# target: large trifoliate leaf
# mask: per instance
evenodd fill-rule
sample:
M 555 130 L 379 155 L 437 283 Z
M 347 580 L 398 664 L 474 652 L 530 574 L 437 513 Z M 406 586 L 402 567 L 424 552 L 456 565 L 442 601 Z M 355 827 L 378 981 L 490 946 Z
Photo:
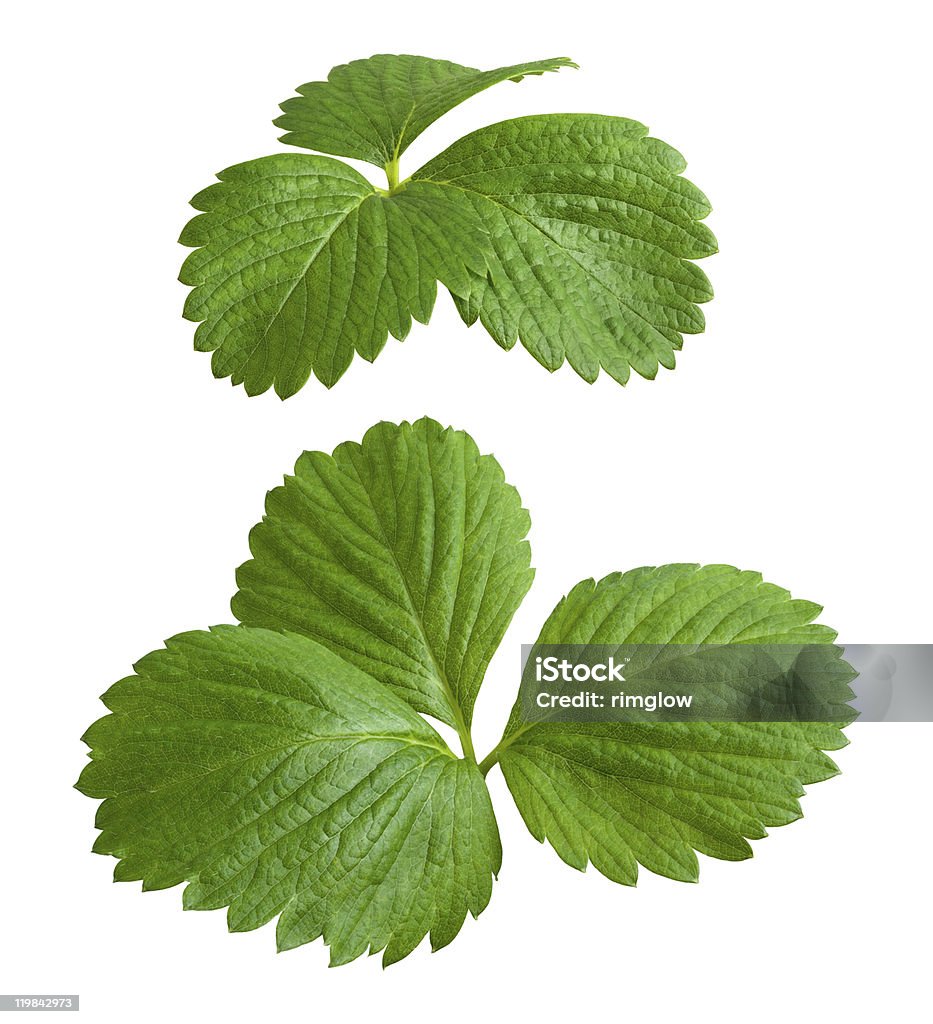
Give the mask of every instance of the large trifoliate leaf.
M 483 128 L 457 142 L 413 175 L 416 182 L 434 181 L 467 194 L 487 231 L 493 251 L 488 275 L 474 275 L 469 292 L 455 292 L 463 319 L 470 324 L 478 318 L 501 346 L 511 349 L 517 337 L 538 361 L 553 371 L 567 359 L 579 375 L 592 382 L 602 368 L 623 385 L 631 369 L 652 379 L 660 366 L 672 368 L 684 333 L 701 333 L 705 320 L 697 305 L 713 298 L 707 276 L 691 261 L 716 252 L 716 240 L 701 220 L 711 211 L 706 197 L 679 173 L 687 166 L 680 154 L 661 141 L 648 137 L 645 126 L 622 118 L 571 114 L 527 117 Z
M 639 864 L 659 874 L 690 882 L 698 878 L 696 851 L 721 859 L 738 860 L 752 856 L 747 839 L 765 837 L 767 828 L 798 819 L 803 786 L 837 775 L 837 767 L 822 751 L 839 749 L 847 742 L 839 726 L 817 722 L 685 723 L 557 722 L 523 723 L 517 703 L 502 741 L 483 766 L 487 769 L 498 758 L 507 784 L 530 831 L 540 841 L 547 840 L 566 863 L 583 870 L 589 862 L 612 880 L 634 885 Z M 700 566 L 676 564 L 608 576 L 599 582 L 582 581 L 559 603 L 542 630 L 540 643 L 583 644 L 831 644 L 836 632 L 812 622 L 820 606 L 791 598 L 787 591 L 762 581 L 760 574 L 719 565 Z
M 103 697 L 111 713 L 87 730 L 92 759 L 77 786 L 99 800 L 97 852 L 118 857 L 115 880 L 141 880 L 148 890 L 186 882 L 184 905 L 194 910 L 227 907 L 231 930 L 253 929 L 278 916 L 278 946 L 284 950 L 323 936 L 335 964 L 381 949 L 386 963 L 401 959 L 428 934 L 435 949 L 453 940 L 468 912 L 476 916 L 486 907 L 501 858 L 498 833 L 483 775 L 497 760 L 530 831 L 580 869 L 589 861 L 611 878 L 632 884 L 639 863 L 674 878 L 696 878 L 696 850 L 731 860 L 749 856 L 747 840 L 798 816 L 802 787 L 837 771 L 824 753 L 845 744 L 839 727 L 814 723 L 527 723 L 516 707 L 501 743 L 478 766 L 470 737 L 471 712 L 487 665 L 530 581 L 527 514 L 493 458 L 480 455 L 469 436 L 423 419 L 412 425 L 378 424 L 358 443 L 300 457 L 294 476 L 268 496 L 266 519 L 251 534 L 252 560 L 240 568 L 234 609 L 244 624 L 176 636 Z M 820 608 L 728 566 L 671 565 L 581 583 L 560 603 L 541 632 L 542 644 L 821 644 L 835 634 L 811 622 Z M 455 757 L 419 710 L 457 727 L 465 757 Z
M 357 352 L 370 362 L 381 352 L 389 333 L 402 340 L 410 330 L 412 318 L 426 323 L 434 306 L 437 279 L 452 289 L 469 288 L 468 268 L 485 275 L 485 236 L 463 196 L 429 183 L 412 185 L 393 197 L 378 191 L 351 167 L 327 157 L 285 153 L 234 166 L 218 174 L 220 181 L 193 198 L 192 205 L 203 212 L 186 226 L 180 241 L 196 248 L 183 265 L 180 280 L 193 287 L 185 307 L 186 318 L 201 322 L 195 336 L 196 349 L 213 352 L 213 374 L 243 384 L 249 394 L 258 394 L 273 386 L 282 399 L 300 390 L 312 371 L 328 387 L 339 379 Z M 448 233 L 459 241 L 452 247 Z
M 280 141 L 312 150 L 359 159 L 381 166 L 393 163 L 424 130 L 445 113 L 482 90 L 505 80 L 520 81 L 524 75 L 536 75 L 574 65 L 567 57 L 504 67 L 485 72 L 449 62 L 410 55 L 382 54 L 333 68 L 325 82 L 311 82 L 297 88 L 299 95 L 280 104 L 284 113 L 274 123 L 288 132 Z
M 119 857 L 115 880 L 142 880 L 146 890 L 188 883 L 183 899 L 186 909 L 227 909 L 232 931 L 255 929 L 278 915 L 277 948 L 288 949 L 322 936 L 330 947 L 332 964 L 346 963 L 366 951 L 383 951 L 385 964 L 404 958 L 429 932 L 434 949 L 454 939 L 468 911 L 476 917 L 487 905 L 502 855 L 489 795 L 475 763 L 457 759 L 427 722 L 380 684 L 308 638 L 230 626 L 178 636 L 137 664 L 136 673 L 113 686 L 102 699 L 113 713 L 94 723 L 85 735 L 93 759 L 79 778 L 78 789 L 103 801 L 98 813 L 96 851 Z
M 265 518 L 249 535 L 253 558 L 238 570 L 233 609 L 241 623 L 287 629 L 313 637 L 391 688 L 417 709 L 455 726 L 467 743 L 473 705 L 489 661 L 532 580 L 529 545 L 524 539 L 531 523 L 516 490 L 507 484 L 495 458 L 480 455 L 469 435 L 442 427 L 431 419 L 422 419 L 412 425 L 379 424 L 368 431 L 361 444 L 343 443 L 332 455 L 307 451 L 297 462 L 294 476 L 268 495 Z
M 567 59 L 532 62 L 484 72 L 422 57 L 382 55 L 336 68 L 326 82 L 310 83 L 283 105 L 284 142 L 385 165 L 388 188 L 379 190 L 351 168 L 327 157 L 291 154 L 257 160 L 228 169 L 192 202 L 203 213 L 188 225 L 180 241 L 196 248 L 183 267 L 181 280 L 193 287 L 184 315 L 197 323 L 196 348 L 213 352 L 213 371 L 256 394 L 273 387 L 284 398 L 298 390 L 313 373 L 329 387 L 345 372 L 355 352 L 373 361 L 390 335 L 404 340 L 413 320 L 429 321 L 439 280 L 450 290 L 465 322 L 481 321 L 500 346 L 510 349 L 518 338 L 544 366 L 554 370 L 566 360 L 590 382 L 602 367 L 624 384 L 632 368 L 647 378 L 673 363 L 684 334 L 702 332 L 704 321 L 698 305 L 713 296 L 705 275 L 691 261 L 716 251 L 715 238 L 701 222 L 710 206 L 701 192 L 680 176 L 684 158 L 633 120 L 592 115 L 544 115 L 503 122 L 464 137 L 409 178 L 400 178 L 398 156 L 421 131 L 457 103 L 496 82 L 569 66 Z

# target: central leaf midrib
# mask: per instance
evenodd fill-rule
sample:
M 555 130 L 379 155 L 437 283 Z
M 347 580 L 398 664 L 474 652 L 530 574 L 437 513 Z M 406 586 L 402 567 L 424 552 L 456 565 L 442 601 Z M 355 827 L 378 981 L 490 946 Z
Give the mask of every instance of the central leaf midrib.
M 412 620 L 417 628 L 422 644 L 430 660 L 430 665 L 440 683 L 454 720 L 453 724 L 464 746 L 464 754 L 475 760 L 468 725 L 445 672 L 442 668 L 428 639 L 424 621 L 421 613 L 417 607 L 406 576 L 390 541 L 377 507 L 357 468 L 354 463 L 353 471 L 370 508 L 386 549 L 389 554 L 403 588 L 404 594 L 409 607 Z
M 374 187 L 372 191 L 362 196 L 359 202 L 348 208 L 344 215 L 335 220 L 332 228 L 327 234 L 321 237 L 320 242 L 295 278 L 293 283 L 288 289 L 256 341 L 249 349 L 245 362 L 248 363 L 262 344 L 287 303 L 308 274 L 311 267 L 329 243 L 336 232 L 349 218 L 353 213 L 357 212 L 368 199 L 378 195 Z

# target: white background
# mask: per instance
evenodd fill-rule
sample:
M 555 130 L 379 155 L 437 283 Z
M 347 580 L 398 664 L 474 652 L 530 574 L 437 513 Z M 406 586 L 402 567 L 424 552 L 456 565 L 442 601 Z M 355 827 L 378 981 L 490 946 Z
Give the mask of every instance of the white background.
M 80 992 L 87 1021 L 417 1020 L 589 1019 L 757 1021 L 928 1017 L 931 726 L 855 725 L 838 760 L 845 774 L 807 793 L 804 819 L 755 844 L 755 858 L 737 865 L 703 859 L 699 886 L 644 875 L 634 890 L 568 868 L 527 834 L 496 770 L 490 777 L 504 841 L 505 863 L 489 909 L 438 955 L 424 948 L 384 973 L 377 957 L 331 971 L 320 942 L 276 957 L 273 928 L 227 936 L 223 912 L 182 914 L 180 889 L 141 895 L 137 884 L 111 884 L 112 859 L 91 855 L 94 805 L 71 788 L 85 758 L 80 733 L 103 710 L 97 695 L 172 633 L 228 620 L 234 577 L 265 496 L 304 448 L 328 449 L 377 422 L 428 415 L 471 432 L 483 450 L 495 453 L 531 511 L 536 583 L 492 666 L 478 706 L 477 748 L 491 747 L 514 695 L 517 655 L 561 595 L 580 578 L 662 561 L 730 562 L 825 604 L 822 620 L 856 642 L 930 642 L 929 449 L 931 366 L 928 28 L 919 3 L 566 3 L 162 3 L 22 3 L 7 11 L 3 45 L 4 163 L 4 600 L 0 992 Z M 591 111 L 636 117 L 688 156 L 688 175 L 711 196 L 721 253 L 704 264 L 717 290 L 704 335 L 687 339 L 677 370 L 621 389 L 606 376 L 590 387 L 565 368 L 551 376 L 520 348 L 504 353 L 479 328 L 465 329 L 444 294 L 432 320 L 368 365 L 358 360 L 330 393 L 314 382 L 286 403 L 216 382 L 179 314 L 186 290 L 176 281 L 188 198 L 228 164 L 282 150 L 270 121 L 293 88 L 344 61 L 382 51 L 423 53 L 483 67 L 567 54 L 583 68 L 495 87 L 443 119 L 409 149 L 402 176 L 462 133 L 498 119 L 543 111 Z

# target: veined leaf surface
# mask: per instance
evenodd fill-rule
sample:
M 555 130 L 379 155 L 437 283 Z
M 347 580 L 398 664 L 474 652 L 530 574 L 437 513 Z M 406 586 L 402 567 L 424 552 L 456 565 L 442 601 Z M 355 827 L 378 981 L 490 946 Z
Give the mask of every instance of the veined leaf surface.
M 328 157 L 283 153 L 234 166 L 219 174 L 220 180 L 191 201 L 203 213 L 188 224 L 179 241 L 196 248 L 182 267 L 181 282 L 192 286 L 184 316 L 199 323 L 194 340 L 198 350 L 213 352 L 213 374 L 243 384 L 250 395 L 274 388 L 282 399 L 300 390 L 312 372 L 329 388 L 342 376 L 356 352 L 370 362 L 381 352 L 389 334 L 404 340 L 414 319 L 427 323 L 434 305 L 438 279 L 453 290 L 469 288 L 469 273 L 485 275 L 485 233 L 464 197 L 429 183 L 411 185 L 393 197 L 379 191 L 353 169 Z
M 533 578 L 526 536 L 530 523 L 516 490 L 508 484 L 495 458 L 481 454 L 468 435 L 423 418 L 412 425 L 377 424 L 360 443 L 341 444 L 332 456 L 317 452 L 302 455 L 292 477 L 267 496 L 266 516 L 249 536 L 253 559 L 239 568 L 233 611 L 244 624 L 292 630 L 314 638 L 392 688 L 416 709 L 455 726 L 466 739 L 476 697 L 489 661 Z
M 507 80 L 520 81 L 522 77 L 576 66 L 567 58 L 555 58 L 482 71 L 450 62 L 412 55 L 382 54 L 333 68 L 326 81 L 310 82 L 297 88 L 299 95 L 281 103 L 282 115 L 273 123 L 287 131 L 280 141 L 311 150 L 359 159 L 382 167 L 396 160 L 415 139 L 441 116 L 480 91 Z
M 385 964 L 405 957 L 429 932 L 434 949 L 454 939 L 468 911 L 476 917 L 486 906 L 502 854 L 488 792 L 475 764 L 455 757 L 425 720 L 380 684 L 310 639 L 243 627 L 227 626 L 178 636 L 137 664 L 135 674 L 114 685 L 103 698 L 112 713 L 91 726 L 85 736 L 93 757 L 77 784 L 83 793 L 103 800 L 96 820 L 101 832 L 94 850 L 119 857 L 115 880 L 142 880 L 146 890 L 186 883 L 185 908 L 205 910 L 226 907 L 231 931 L 253 930 L 277 916 L 277 948 L 288 949 L 323 936 L 335 965 L 383 949 Z
M 517 704 L 498 750 L 498 759 L 510 790 L 530 831 L 540 841 L 547 840 L 566 863 L 583 870 L 589 862 L 614 881 L 635 885 L 639 864 L 661 875 L 685 881 L 698 880 L 697 851 L 728 861 L 752 856 L 747 840 L 765 837 L 767 827 L 786 824 L 798 818 L 803 786 L 833 777 L 839 769 L 823 751 L 842 748 L 847 742 L 839 726 L 817 722 L 709 723 L 522 723 Z M 742 643 L 796 644 L 831 643 L 836 632 L 812 622 L 820 606 L 791 598 L 787 591 L 762 581 L 760 574 L 719 565 L 674 564 L 640 569 L 580 583 L 557 606 L 541 632 L 541 643 L 595 644 Z
M 469 196 L 485 228 L 493 251 L 489 274 L 473 275 L 469 292 L 454 292 L 466 323 L 478 319 L 501 346 L 511 349 L 517 338 L 539 362 L 553 371 L 566 360 L 585 380 L 594 381 L 601 367 L 623 385 L 632 369 L 652 379 L 660 366 L 672 368 L 684 334 L 700 333 L 706 324 L 698 305 L 712 298 L 712 290 L 703 271 L 690 261 L 716 252 L 716 240 L 702 221 L 711 210 L 706 197 L 680 174 L 687 165 L 678 152 L 648 135 L 645 126 L 623 118 L 570 114 L 527 117 L 483 128 L 457 142 L 413 175 L 416 182 L 433 181 Z

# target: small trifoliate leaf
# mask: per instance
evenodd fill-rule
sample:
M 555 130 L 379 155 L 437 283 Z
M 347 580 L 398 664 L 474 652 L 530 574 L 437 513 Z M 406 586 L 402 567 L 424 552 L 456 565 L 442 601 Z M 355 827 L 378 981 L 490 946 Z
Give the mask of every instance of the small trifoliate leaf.
M 469 195 L 495 249 L 488 274 L 474 276 L 469 292 L 455 293 L 463 320 L 470 324 L 478 318 L 501 347 L 511 348 L 517 338 L 541 364 L 553 371 L 566 360 L 586 381 L 594 381 L 601 367 L 623 385 L 632 367 L 644 377 L 654 378 L 660 365 L 672 369 L 684 334 L 702 333 L 706 322 L 697 304 L 713 298 L 707 277 L 692 261 L 716 252 L 716 240 L 702 221 L 711 209 L 705 196 L 680 174 L 687 165 L 678 152 L 649 136 L 643 124 L 621 118 L 570 114 L 526 117 L 483 128 L 458 141 L 414 174 L 415 181 L 433 181 Z
M 839 726 L 817 722 L 683 723 L 559 722 L 523 723 L 518 703 L 496 753 L 506 781 L 529 830 L 540 841 L 548 841 L 565 862 L 582 870 L 590 862 L 611 880 L 635 885 L 639 864 L 659 874 L 688 882 L 698 878 L 696 851 L 721 859 L 738 860 L 752 856 L 748 839 L 765 837 L 767 828 L 798 819 L 803 786 L 837 775 L 837 767 L 822 751 L 839 749 L 847 742 Z M 792 599 L 787 591 L 762 581 L 760 574 L 720 565 L 677 564 L 636 570 L 578 584 L 557 606 L 542 630 L 539 643 L 584 644 L 799 644 L 832 643 L 835 632 L 812 621 L 821 609 L 810 602 Z
M 115 880 L 142 880 L 146 890 L 186 883 L 184 906 L 201 910 L 227 907 L 231 931 L 252 930 L 277 917 L 277 948 L 288 949 L 323 936 L 335 965 L 381 949 L 386 965 L 407 956 L 427 933 L 435 950 L 454 939 L 469 911 L 475 918 L 487 905 L 502 855 L 489 795 L 475 763 L 457 759 L 427 722 L 377 682 L 308 638 L 230 625 L 178 636 L 137 664 L 135 674 L 114 685 L 102 699 L 112 713 L 92 725 L 84 737 L 92 756 L 77 785 L 83 793 L 102 800 L 95 851 L 119 857 Z
M 411 424 L 380 423 L 368 431 L 361 444 L 345 443 L 332 453 L 306 452 L 297 462 L 294 475 L 267 496 L 265 518 L 249 535 L 253 558 L 238 569 L 233 612 L 246 625 L 292 630 L 314 638 L 393 689 L 416 709 L 455 726 L 467 742 L 473 705 L 489 661 L 533 578 L 527 534 L 530 519 L 493 456 L 481 455 L 471 437 L 425 418 Z
M 576 66 L 567 57 L 533 62 L 483 71 L 442 60 L 410 55 L 380 54 L 333 68 L 326 81 L 311 82 L 297 88 L 299 95 L 280 104 L 284 113 L 274 123 L 288 132 L 280 140 L 289 144 L 334 155 L 357 158 L 382 167 L 397 160 L 414 139 L 441 116 L 480 91 L 505 80 L 520 81 L 522 77 Z
M 188 224 L 179 241 L 196 248 L 183 265 L 180 281 L 193 287 L 185 306 L 185 317 L 200 323 L 195 336 L 196 349 L 213 352 L 213 375 L 244 384 L 248 394 L 255 395 L 273 386 L 282 399 L 298 392 L 312 372 L 329 387 L 345 372 L 355 352 L 371 362 L 383 348 L 389 334 L 404 340 L 414 319 L 427 323 L 434 305 L 437 279 L 452 289 L 469 288 L 468 270 L 485 275 L 485 235 L 465 197 L 432 184 L 413 183 L 393 197 L 378 191 L 352 168 L 328 157 L 283 153 L 234 166 L 218 174 L 219 181 L 191 200 L 202 213 Z
M 649 379 L 673 362 L 684 335 L 704 330 L 700 304 L 713 297 L 706 277 L 692 261 L 716 251 L 715 238 L 702 223 L 710 204 L 683 176 L 684 158 L 633 120 L 595 115 L 543 115 L 507 121 L 470 134 L 408 178 L 401 177 L 397 158 L 417 134 L 454 105 L 493 83 L 572 65 L 564 58 L 516 65 L 484 72 L 422 57 L 382 55 L 334 69 L 328 81 L 304 85 L 277 123 L 289 129 L 285 142 L 386 165 L 387 189 L 376 188 L 354 170 L 328 157 L 291 154 L 251 161 L 221 172 L 220 182 L 196 196 L 192 204 L 203 213 L 184 230 L 181 242 L 197 248 L 184 265 L 180 279 L 193 287 L 184 315 L 199 324 L 195 348 L 213 352 L 213 371 L 257 394 L 273 386 L 282 398 L 295 393 L 313 373 L 329 387 L 345 372 L 355 352 L 373 361 L 390 335 L 404 340 L 413 320 L 429 321 L 439 281 L 447 287 L 468 325 L 477 320 L 507 350 L 519 339 L 540 363 L 553 371 L 566 360 L 589 382 L 603 369 L 624 384 L 632 368 Z

